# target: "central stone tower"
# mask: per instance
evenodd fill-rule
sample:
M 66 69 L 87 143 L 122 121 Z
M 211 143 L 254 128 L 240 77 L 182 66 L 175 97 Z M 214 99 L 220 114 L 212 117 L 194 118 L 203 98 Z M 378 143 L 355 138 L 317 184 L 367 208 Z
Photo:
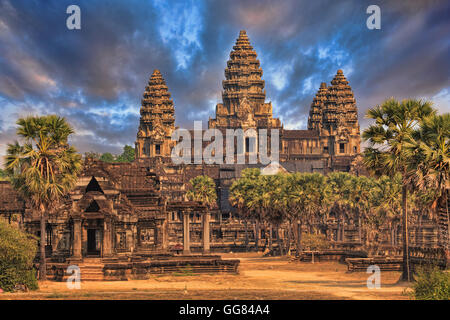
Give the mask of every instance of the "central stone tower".
M 230 55 L 225 72 L 225 79 L 223 82 L 222 103 L 217 104 L 216 109 L 216 119 L 210 118 L 208 124 L 209 128 L 215 128 L 223 130 L 228 128 L 232 129 L 241 128 L 281 128 L 280 120 L 273 118 L 272 111 L 272 103 L 265 103 L 266 93 L 264 89 L 265 83 L 262 79 L 263 72 L 260 66 L 260 62 L 257 58 L 257 55 L 250 43 L 246 32 L 242 29 Z

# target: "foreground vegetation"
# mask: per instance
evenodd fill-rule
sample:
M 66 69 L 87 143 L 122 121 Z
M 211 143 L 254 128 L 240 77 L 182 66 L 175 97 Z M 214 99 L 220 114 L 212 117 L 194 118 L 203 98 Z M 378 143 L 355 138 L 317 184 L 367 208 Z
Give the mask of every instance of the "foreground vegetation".
M 417 274 L 413 277 L 416 281 L 413 285 L 413 297 L 418 300 L 450 300 L 450 273 L 441 270 L 435 267 L 424 267 L 418 269 Z
M 408 247 L 408 229 L 409 219 L 418 217 L 415 213 L 437 215 L 441 213 L 448 217 L 449 178 L 450 170 L 450 114 L 437 115 L 430 102 L 423 102 L 419 100 L 406 100 L 399 102 L 393 99 L 388 99 L 382 104 L 368 111 L 367 117 L 376 121 L 363 132 L 363 139 L 369 143 L 369 147 L 365 150 L 363 162 L 365 168 L 371 173 L 371 177 L 357 176 L 341 172 L 333 172 L 327 176 L 317 173 L 300 173 L 263 176 L 258 169 L 244 169 L 241 178 L 234 182 L 230 189 L 230 199 L 242 217 L 256 222 L 255 239 L 258 240 L 260 223 L 269 231 L 269 247 L 271 247 L 272 228 L 279 229 L 282 223 L 288 223 L 295 238 L 298 251 L 302 250 L 302 230 L 306 227 L 310 234 L 325 232 L 326 222 L 332 216 L 338 223 L 338 241 L 344 240 L 345 222 L 351 220 L 357 223 L 360 239 L 367 244 L 376 242 L 376 235 L 383 226 L 391 231 L 391 243 L 395 246 L 397 225 L 402 227 L 402 240 L 404 259 L 402 276 L 404 280 L 411 280 Z M 448 251 L 448 224 L 447 229 L 440 233 L 440 243 Z
M 37 240 L 32 236 L 24 233 L 20 231 L 16 228 L 0 220 L 0 288 L 4 291 L 14 291 L 17 287 L 21 287 L 24 289 L 34 290 L 38 288 L 35 272 L 33 268 L 33 262 L 36 252 L 36 244 Z
M 46 264 L 45 255 L 47 215 L 52 213 L 62 199 L 74 186 L 77 179 L 77 175 L 81 169 L 81 158 L 74 148 L 68 144 L 68 138 L 74 132 L 65 119 L 55 115 L 21 118 L 17 122 L 18 127 L 17 134 L 22 140 L 22 144 L 18 141 L 7 145 L 6 171 L 13 186 L 23 198 L 28 200 L 34 210 L 40 214 L 40 262 L 39 279 L 46 280 Z

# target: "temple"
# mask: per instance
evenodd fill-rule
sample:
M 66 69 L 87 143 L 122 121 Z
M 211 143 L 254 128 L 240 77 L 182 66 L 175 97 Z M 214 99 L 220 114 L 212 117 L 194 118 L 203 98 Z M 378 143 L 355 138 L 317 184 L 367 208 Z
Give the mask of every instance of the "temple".
M 170 138 L 175 129 L 175 106 L 160 70 L 154 70 L 145 89 L 140 110 L 140 119 L 135 145 L 136 160 L 131 163 L 104 163 L 98 160 L 86 159 L 76 187 L 54 214 L 49 215 L 47 226 L 47 253 L 50 260 L 60 262 L 80 261 L 94 257 L 109 261 L 137 261 L 158 255 L 194 255 L 233 251 L 254 250 L 256 245 L 250 222 L 241 220 L 228 200 L 228 189 L 246 167 L 254 167 L 266 170 L 268 166 L 261 164 L 174 164 L 170 157 L 176 142 Z M 223 83 L 222 102 L 217 104 L 214 118 L 209 119 L 208 128 L 223 131 L 230 129 L 275 129 L 279 131 L 279 162 L 271 173 L 282 172 L 313 172 L 354 171 L 355 158 L 360 154 L 360 133 L 356 102 L 351 88 L 342 70 L 338 70 L 330 84 L 321 83 L 310 107 L 307 130 L 286 130 L 278 118 L 274 118 L 272 103 L 266 101 L 265 83 L 262 79 L 263 72 L 256 54 L 245 31 L 241 31 L 228 60 Z M 39 236 L 39 219 L 27 203 L 17 195 L 8 183 L 1 182 L 0 216 Z M 189 180 L 199 175 L 207 175 L 215 181 L 219 201 L 211 211 L 199 203 L 186 200 L 186 192 L 190 187 Z M 328 239 L 359 243 L 355 222 L 347 221 L 345 237 L 339 238 L 337 221 L 330 219 L 326 232 Z M 421 244 L 435 245 L 437 228 L 424 222 L 425 227 L 412 241 Z M 210 263 L 220 270 L 236 270 L 236 264 L 223 262 L 217 259 Z M 286 229 L 272 235 L 274 239 L 286 240 Z M 138 265 L 132 272 L 145 272 L 151 269 L 148 265 Z M 267 231 L 261 230 L 259 247 L 268 238 Z M 245 148 L 248 153 L 250 141 L 245 141 Z
M 136 158 L 152 157 L 159 156 L 170 156 L 171 149 L 174 145 L 174 141 L 171 141 L 171 134 L 175 128 L 174 107 L 173 102 L 170 98 L 170 94 L 163 78 L 159 70 L 155 70 L 150 79 L 143 95 L 142 106 L 140 111 L 141 117 L 137 136 L 137 140 L 135 144 Z

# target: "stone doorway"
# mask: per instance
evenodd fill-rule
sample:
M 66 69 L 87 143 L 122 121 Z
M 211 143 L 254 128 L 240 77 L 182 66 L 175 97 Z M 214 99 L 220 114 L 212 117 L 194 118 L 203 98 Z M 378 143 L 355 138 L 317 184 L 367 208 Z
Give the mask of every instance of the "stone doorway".
M 100 256 L 101 246 L 100 230 L 98 229 L 88 229 L 87 232 L 87 255 L 90 256 Z

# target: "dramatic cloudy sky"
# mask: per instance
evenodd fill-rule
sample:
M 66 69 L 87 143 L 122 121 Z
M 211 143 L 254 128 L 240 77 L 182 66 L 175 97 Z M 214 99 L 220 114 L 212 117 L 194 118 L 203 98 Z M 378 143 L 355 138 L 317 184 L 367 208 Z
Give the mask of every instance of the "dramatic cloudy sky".
M 229 53 L 241 29 L 246 29 L 261 62 L 266 82 L 267 99 L 273 102 L 274 116 L 280 117 L 287 128 L 305 129 L 309 105 L 322 80 L 329 83 L 338 69 L 343 69 L 356 96 L 362 130 L 366 127 L 365 110 L 389 97 L 418 97 L 432 100 L 441 112 L 450 112 L 450 18 L 450 1 L 339 1 L 261 0 L 247 1 L 219 0 L 165 1 L 159 0 L 137 1 L 86 1 L 66 0 L 42 1 L 0 0 L 0 155 L 5 153 L 5 143 L 15 140 L 15 121 L 19 116 L 55 113 L 67 118 L 77 132 L 72 141 L 81 152 L 90 151 L 119 153 L 124 144 L 133 144 L 138 127 L 140 100 L 146 83 L 154 68 L 160 68 L 175 101 L 177 126 L 192 127 L 192 121 L 214 116 L 214 109 L 221 96 L 221 83 Z M 76 3 L 81 9 L 81 30 L 67 30 L 66 25 L 66 7 Z M 366 9 L 372 3 L 381 7 L 381 30 L 369 30 L 366 26 Z

